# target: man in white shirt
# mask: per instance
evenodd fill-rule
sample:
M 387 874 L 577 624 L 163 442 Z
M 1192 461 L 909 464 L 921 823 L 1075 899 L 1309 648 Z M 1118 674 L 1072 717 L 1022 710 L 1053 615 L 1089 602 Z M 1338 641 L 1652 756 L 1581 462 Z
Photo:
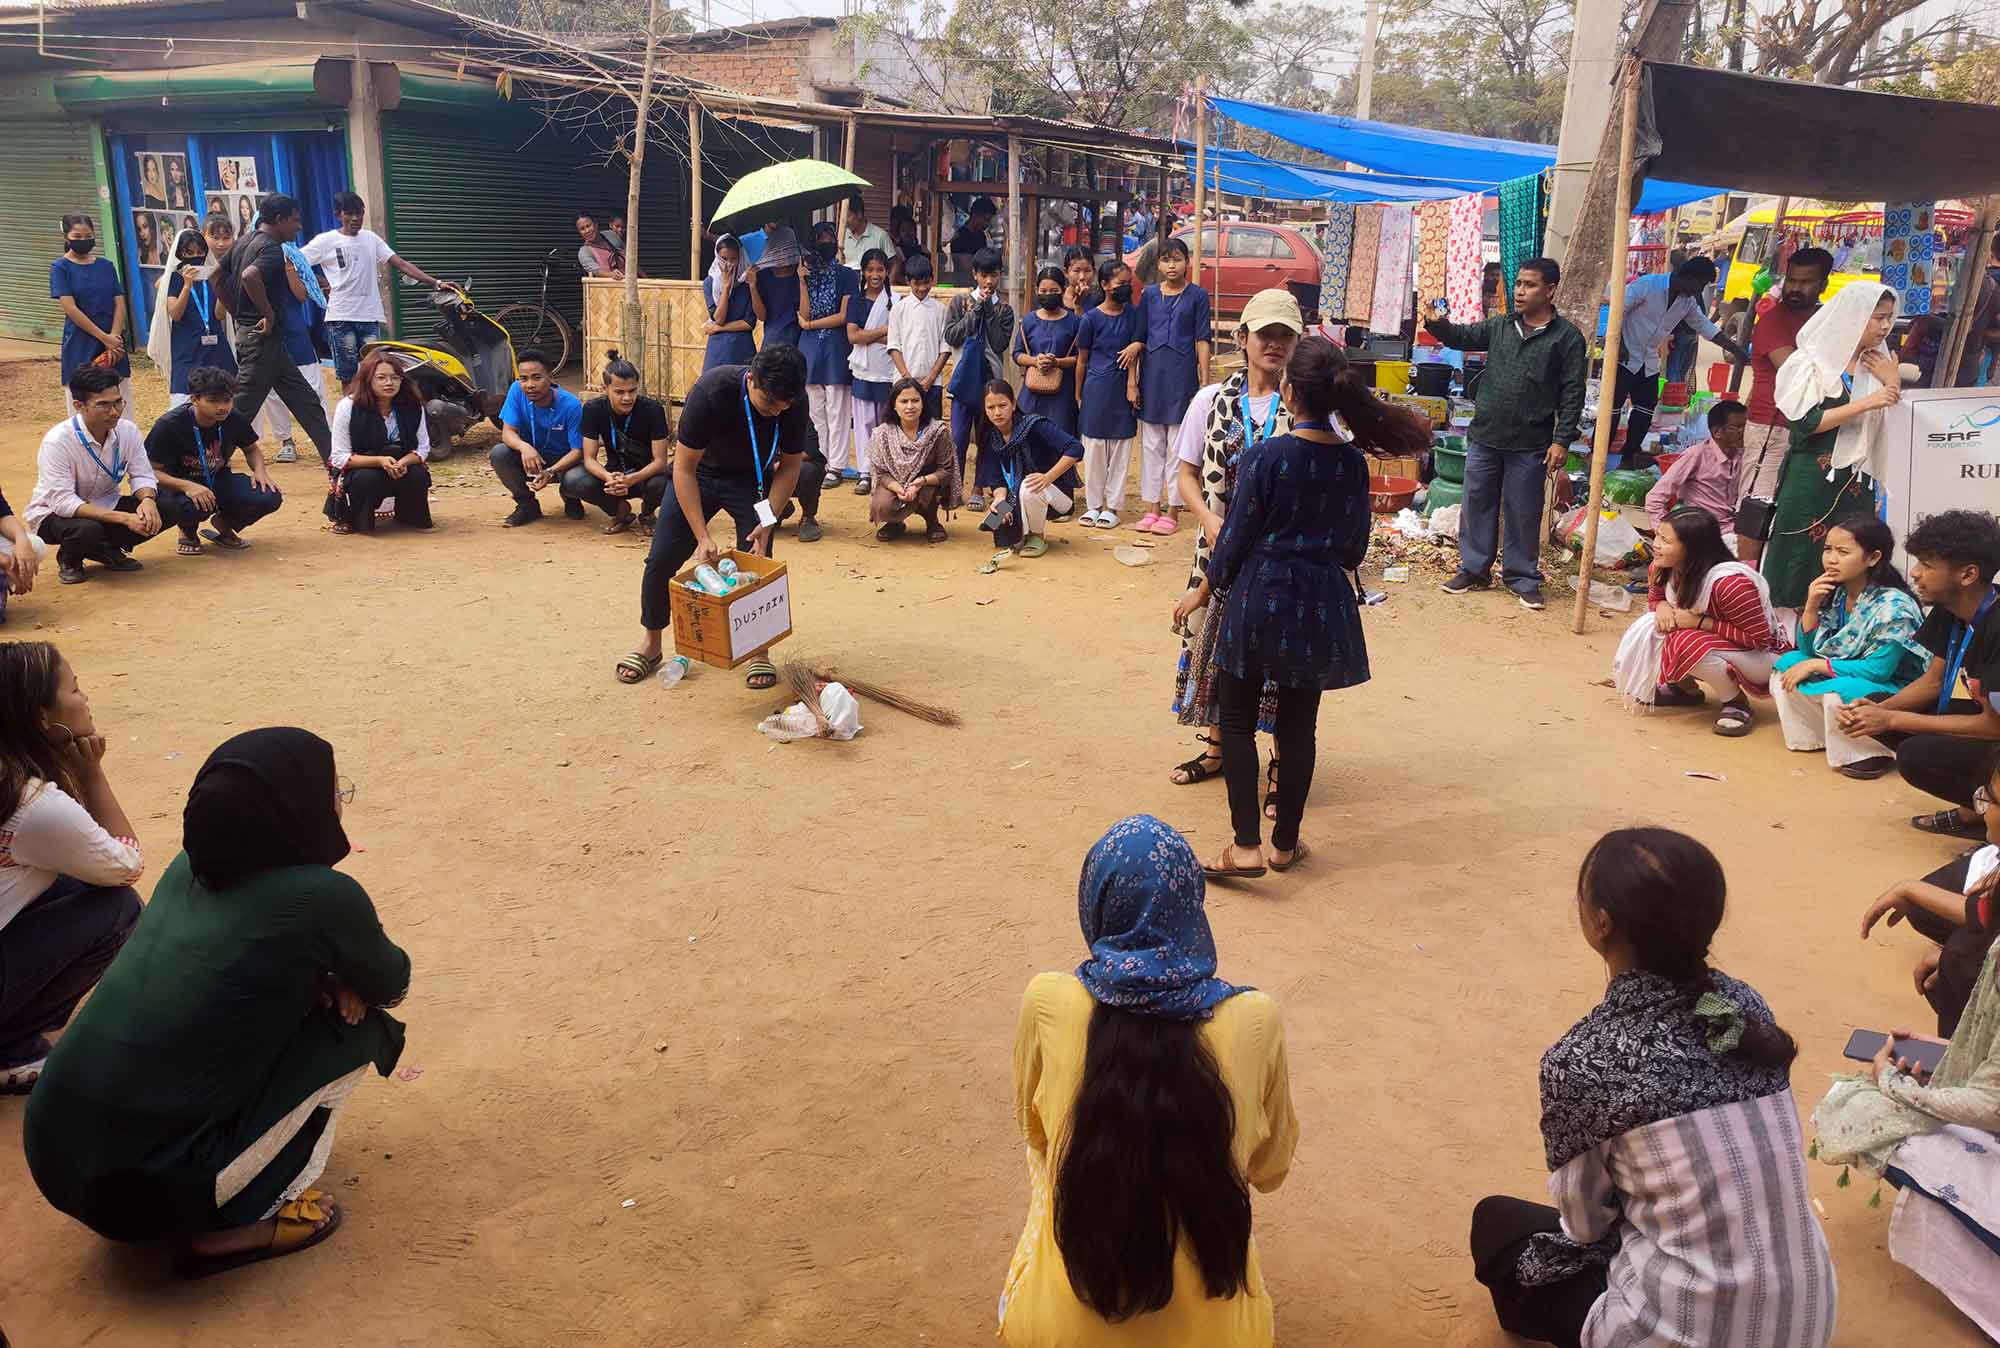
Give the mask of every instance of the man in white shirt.
M 859 271 L 863 257 L 871 249 L 880 249 L 886 255 L 893 255 L 895 246 L 887 232 L 880 226 L 868 222 L 865 201 L 857 194 L 848 204 L 846 220 L 846 234 L 842 241 L 842 260 L 844 265 Z
M 365 203 L 357 194 L 347 191 L 335 195 L 334 206 L 340 228 L 319 234 L 304 246 L 304 254 L 327 278 L 325 326 L 337 379 L 343 389 L 353 380 L 362 347 L 375 339 L 386 316 L 379 281 L 379 268 L 385 263 L 422 284 L 441 290 L 444 284 L 397 254 L 380 235 L 364 227 Z
M 161 532 L 162 519 L 155 499 L 159 488 L 136 425 L 125 417 L 119 375 L 107 367 L 81 366 L 68 382 L 74 414 L 48 431 L 39 449 L 37 482 L 24 516 L 28 528 L 58 550 L 58 577 L 64 585 L 84 582 L 83 561 L 90 557 L 112 571 L 136 571 L 143 566 L 128 550 Z M 121 482 L 129 482 L 130 492 L 121 492 Z
M 1619 468 L 1639 468 L 1646 462 L 1640 455 L 1657 400 L 1659 372 L 1671 347 L 1673 330 L 1685 320 L 1704 337 L 1745 361 L 1749 354 L 1723 333 L 1704 311 L 1703 293 L 1717 278 L 1717 267 L 1708 257 L 1690 258 L 1671 273 L 1644 275 L 1627 286 L 1618 367 L 1612 398 L 1599 414 L 1616 418 L 1629 400 L 1633 409 L 1627 421 Z
M 917 379 L 923 386 L 931 417 L 942 416 L 942 390 L 936 383 L 951 353 L 944 339 L 946 307 L 931 295 L 934 281 L 930 259 L 920 256 L 909 259 L 904 269 L 909 285 L 909 298 L 894 305 L 890 311 L 887 347 L 898 376 Z

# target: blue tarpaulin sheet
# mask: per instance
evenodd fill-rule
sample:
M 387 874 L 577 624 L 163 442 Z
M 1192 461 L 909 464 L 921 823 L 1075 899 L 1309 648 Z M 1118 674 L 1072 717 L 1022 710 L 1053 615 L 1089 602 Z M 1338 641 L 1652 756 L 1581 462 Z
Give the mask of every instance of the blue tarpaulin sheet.
M 1346 162 L 1398 175 L 1405 186 L 1415 181 L 1452 190 L 1426 196 L 1495 190 L 1501 182 L 1539 172 L 1554 165 L 1557 151 L 1553 146 L 1423 129 L 1212 96 L 1210 103 L 1219 114 L 1285 141 Z M 1720 194 L 1722 188 L 1646 180 L 1634 213 L 1652 213 Z M 1330 196 L 1330 200 L 1406 200 L 1422 198 L 1378 194 L 1360 197 Z M 1346 180 L 1357 188 L 1370 180 L 1364 175 L 1348 175 Z
M 1380 175 L 1351 174 L 1266 158 L 1246 151 L 1212 148 L 1207 155 L 1208 186 L 1215 187 L 1219 170 L 1221 191 L 1278 200 L 1353 202 L 1398 202 L 1443 199 L 1464 195 L 1468 188 L 1427 179 L 1384 174 Z M 1186 166 L 1191 179 L 1195 173 L 1194 151 L 1187 149 Z

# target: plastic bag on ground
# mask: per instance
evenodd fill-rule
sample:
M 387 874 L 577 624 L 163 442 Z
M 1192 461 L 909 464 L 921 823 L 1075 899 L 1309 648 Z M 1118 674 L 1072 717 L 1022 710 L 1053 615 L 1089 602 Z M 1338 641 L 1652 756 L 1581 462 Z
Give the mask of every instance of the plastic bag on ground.
M 1429 519 L 1429 527 L 1432 533 L 1456 541 L 1460 527 L 1461 504 L 1454 504 L 1449 506 L 1441 507 L 1432 513 Z
M 820 696 L 821 711 L 827 720 L 826 738 L 842 741 L 852 740 L 861 730 L 858 701 L 845 686 L 835 682 L 826 685 Z M 759 731 L 776 740 L 789 741 L 817 737 L 820 733 L 818 721 L 804 702 L 795 702 L 783 712 L 771 714 L 758 724 Z
M 1642 540 L 1637 530 L 1619 511 L 1602 511 L 1599 523 L 1595 549 L 1595 565 L 1613 567 L 1635 552 Z M 1560 534 L 1568 546 L 1581 550 L 1587 506 L 1578 506 L 1563 518 Z

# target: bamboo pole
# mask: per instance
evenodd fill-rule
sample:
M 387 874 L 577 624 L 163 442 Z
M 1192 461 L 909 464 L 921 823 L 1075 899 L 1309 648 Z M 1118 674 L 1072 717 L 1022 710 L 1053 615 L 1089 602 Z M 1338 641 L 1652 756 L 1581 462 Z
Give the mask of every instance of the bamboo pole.
M 1207 75 L 1202 75 L 1197 79 L 1194 115 L 1195 123 L 1195 162 L 1193 238 L 1193 279 L 1196 284 L 1202 283 L 1203 254 L 1202 250 L 1206 197 L 1207 127 Z M 1220 293 L 1211 293 L 1211 305 L 1219 305 Z
M 689 280 L 702 280 L 702 249 L 704 225 L 701 132 L 702 107 L 698 101 L 690 98 L 687 105 L 687 118 L 689 130 L 689 152 L 691 171 Z
M 1984 198 L 1977 228 L 1968 239 L 1968 247 L 1955 282 L 1951 302 L 1952 321 L 1934 364 L 1931 387 L 1950 387 L 1955 385 L 1959 366 L 1968 341 L 1975 307 L 2000 212 L 2000 195 L 1990 194 Z
M 1609 273 L 1610 303 L 1592 453 L 1590 478 L 1572 630 L 1580 635 L 1586 630 L 1590 584 L 1615 409 L 1613 403 L 1625 308 L 1625 272 L 1628 258 L 1632 196 L 1632 172 L 1640 70 L 1638 61 L 1628 59 L 1624 73 L 1623 103 Z
M 1008 192 L 1006 238 L 1006 276 L 1003 280 L 1001 294 L 1010 294 L 1007 284 L 1011 279 L 1017 316 L 1028 312 L 1024 282 L 1024 259 L 1029 256 L 1022 233 L 1023 219 L 1021 144 L 1017 134 L 1010 132 L 1007 137 L 1008 177 Z
M 845 121 L 843 133 L 844 140 L 842 167 L 852 175 L 854 170 L 858 124 L 855 114 L 849 114 Z M 849 200 L 844 196 L 838 204 L 835 218 L 836 230 L 836 264 L 845 254 L 847 235 L 846 229 Z
M 622 311 L 622 340 L 627 358 L 636 357 L 643 378 L 646 361 L 644 312 L 638 300 L 639 252 L 642 175 L 657 62 L 658 0 L 649 0 L 647 37 L 640 93 L 636 105 L 629 162 L 626 232 L 623 240 L 626 256 Z M 659 393 L 663 403 L 671 399 L 671 360 L 667 361 L 666 388 Z

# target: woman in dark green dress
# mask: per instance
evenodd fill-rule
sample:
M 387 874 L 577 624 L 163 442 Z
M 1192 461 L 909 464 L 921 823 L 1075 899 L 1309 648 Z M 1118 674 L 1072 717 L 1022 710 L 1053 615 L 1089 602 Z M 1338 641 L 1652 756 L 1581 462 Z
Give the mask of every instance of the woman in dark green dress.
M 350 850 L 339 817 L 353 791 L 338 780 L 332 747 L 303 729 L 269 728 L 238 735 L 215 750 L 194 780 L 184 813 L 184 850 L 165 871 L 136 930 L 51 1055 L 27 1109 L 24 1140 L 30 1171 L 49 1202 L 111 1240 L 172 1240 L 182 1276 L 199 1276 L 309 1247 L 334 1232 L 341 1213 L 313 1184 L 325 1166 L 333 1135 L 333 1110 L 371 1069 L 387 1075 L 403 1048 L 403 1026 L 379 1009 L 399 1002 L 408 987 L 410 960 L 385 934 L 365 890 L 331 868 Z
M 1822 540 L 1833 522 L 1852 514 L 1874 514 L 1874 483 L 1856 469 L 1872 465 L 1870 450 L 1880 431 L 1880 411 L 1900 400 L 1900 368 L 1883 343 L 1895 318 L 1895 294 L 1876 283 L 1854 283 L 1845 287 L 1800 328 L 1796 347 L 1778 373 L 1775 401 L 1790 423 L 1790 444 L 1777 491 L 1775 524 L 1760 565 L 1776 608 L 1802 609 L 1811 584 L 1822 572 Z

